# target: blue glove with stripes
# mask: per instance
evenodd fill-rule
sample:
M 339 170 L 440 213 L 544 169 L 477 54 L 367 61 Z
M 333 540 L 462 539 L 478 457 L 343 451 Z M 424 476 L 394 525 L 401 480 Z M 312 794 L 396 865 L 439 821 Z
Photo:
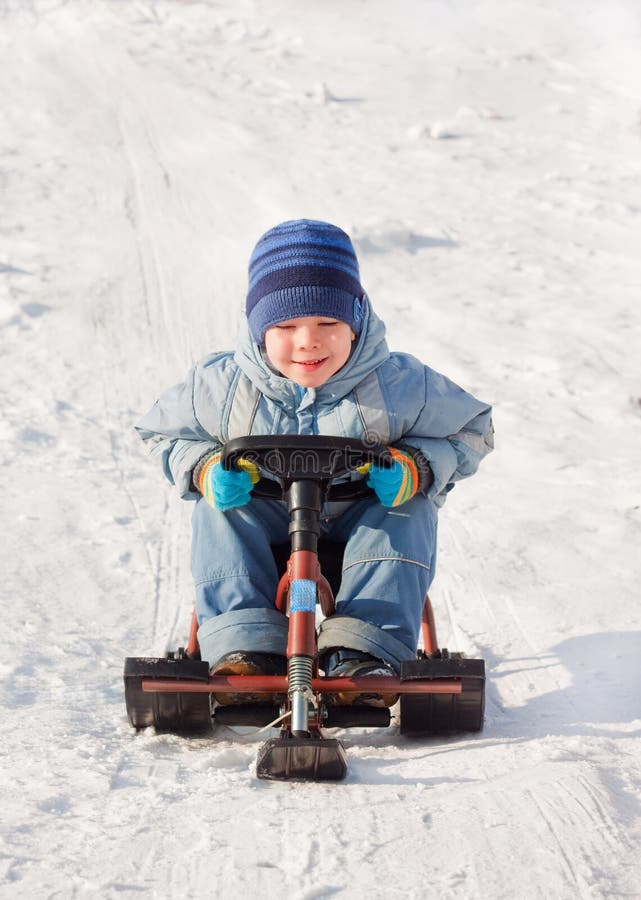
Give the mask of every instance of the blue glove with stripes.
M 192 479 L 196 487 L 211 506 L 222 511 L 246 505 L 251 500 L 251 490 L 260 478 L 258 467 L 249 461 L 241 459 L 237 464 L 239 468 L 227 470 L 223 468 L 220 462 L 222 453 L 217 450 L 202 458 L 194 469 Z
M 393 465 L 388 468 L 370 465 L 367 485 L 373 489 L 382 505 L 392 508 L 402 505 L 411 499 L 418 491 L 423 490 L 431 483 L 432 475 L 429 464 L 420 451 L 409 448 L 401 449 L 388 446 L 388 450 L 394 461 Z

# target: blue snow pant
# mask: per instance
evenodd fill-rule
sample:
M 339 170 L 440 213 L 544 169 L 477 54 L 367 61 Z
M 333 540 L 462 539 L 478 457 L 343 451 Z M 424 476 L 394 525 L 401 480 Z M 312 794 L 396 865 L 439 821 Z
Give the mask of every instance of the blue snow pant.
M 321 515 L 321 537 L 346 543 L 341 588 L 336 597 L 336 613 L 320 625 L 318 643 L 320 654 L 336 647 L 353 648 L 389 662 L 398 671 L 402 660 L 415 658 L 425 594 L 433 579 L 436 555 L 437 510 L 432 502 L 420 494 L 394 510 L 381 505 L 374 497 L 355 502 L 338 515 Z M 192 569 L 196 587 L 196 608 L 199 625 L 198 635 L 202 658 L 212 666 L 227 653 L 241 650 L 285 655 L 286 651 L 289 619 L 275 609 L 274 600 L 279 577 L 270 545 L 287 541 L 289 517 L 284 502 L 253 499 L 248 505 L 221 513 L 202 499 L 197 500 L 193 516 Z

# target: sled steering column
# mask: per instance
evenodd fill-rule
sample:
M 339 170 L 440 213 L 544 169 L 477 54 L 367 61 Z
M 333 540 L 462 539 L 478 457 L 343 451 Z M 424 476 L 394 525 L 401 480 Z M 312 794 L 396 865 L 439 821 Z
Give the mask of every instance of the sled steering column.
M 339 740 L 324 738 L 321 731 L 323 703 L 313 690 L 313 679 L 318 677 L 318 662 L 316 626 L 316 607 L 319 602 L 325 616 L 334 612 L 334 599 L 330 586 L 321 573 L 318 558 L 321 508 L 326 500 L 350 500 L 370 495 L 362 480 L 333 484 L 335 479 L 345 476 L 367 463 L 389 466 L 393 460 L 385 447 L 368 447 L 359 441 L 338 438 L 298 437 L 292 447 L 292 437 L 246 438 L 229 442 L 224 449 L 221 462 L 225 468 L 231 468 L 242 458 L 255 463 L 266 476 L 254 487 L 254 496 L 286 500 L 289 513 L 290 558 L 277 590 L 276 607 L 289 616 L 287 656 L 288 662 L 288 716 L 278 738 L 269 740 L 258 750 L 257 773 L 259 777 L 274 779 L 336 780 L 344 777 L 347 769 L 344 749 Z

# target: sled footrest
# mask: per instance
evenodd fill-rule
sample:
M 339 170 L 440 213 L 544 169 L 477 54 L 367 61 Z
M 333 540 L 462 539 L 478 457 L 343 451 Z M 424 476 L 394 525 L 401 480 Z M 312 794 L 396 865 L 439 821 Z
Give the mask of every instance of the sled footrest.
M 276 720 L 280 715 L 280 706 L 269 703 L 240 703 L 226 706 L 221 704 L 215 708 L 214 719 L 216 724 L 233 726 L 238 725 L 256 726 L 263 727 Z
M 181 733 L 202 732 L 211 728 L 211 705 L 209 693 L 165 692 L 153 692 L 143 691 L 142 682 L 152 680 L 164 681 L 168 680 L 206 682 L 210 679 L 208 662 L 186 658 L 161 658 L 141 657 L 125 659 L 124 676 L 126 707 L 130 724 L 137 729 L 153 726 L 158 730 Z
M 305 737 L 296 737 L 285 731 L 280 737 L 265 742 L 259 749 L 256 769 L 258 778 L 273 780 L 314 781 L 334 781 L 343 779 L 347 771 L 347 763 L 344 748 L 338 740 L 323 738 L 319 735 L 312 735 Z
M 323 721 L 324 727 L 337 727 L 341 728 L 356 727 L 388 727 L 391 719 L 390 710 L 386 707 L 373 707 L 353 705 L 334 705 L 326 707 L 326 715 Z
M 401 666 L 400 681 L 414 681 L 444 679 L 459 683 L 461 687 L 460 693 L 444 694 L 416 693 L 400 695 L 400 733 L 410 736 L 451 735 L 459 733 L 480 731 L 483 726 L 485 698 L 485 664 L 483 659 L 468 659 L 457 653 L 451 654 L 444 650 L 422 656 L 416 660 L 404 661 Z

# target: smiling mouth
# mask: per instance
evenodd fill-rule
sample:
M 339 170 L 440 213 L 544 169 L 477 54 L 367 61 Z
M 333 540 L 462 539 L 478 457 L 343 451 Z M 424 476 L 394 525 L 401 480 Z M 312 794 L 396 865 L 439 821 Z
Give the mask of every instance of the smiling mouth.
M 300 365 L 306 368 L 314 368 L 318 367 L 324 363 L 327 358 L 323 358 L 321 359 L 310 360 L 300 361 L 293 361 L 295 365 Z

